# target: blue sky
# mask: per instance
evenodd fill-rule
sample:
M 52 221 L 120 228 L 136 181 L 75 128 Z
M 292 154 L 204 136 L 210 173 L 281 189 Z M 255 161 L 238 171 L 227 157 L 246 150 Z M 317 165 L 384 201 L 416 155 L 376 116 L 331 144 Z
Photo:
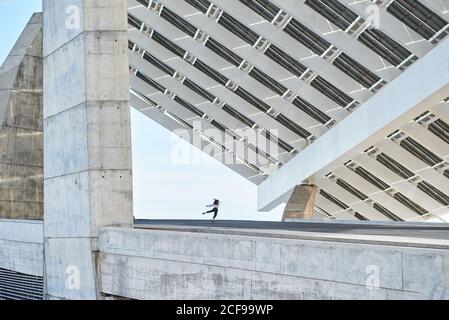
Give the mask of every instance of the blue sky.
M 219 218 L 226 219 L 261 220 L 280 220 L 283 208 L 278 208 L 269 213 L 259 213 L 256 208 L 257 198 L 257 187 L 232 171 L 186 143 L 175 138 L 173 134 L 137 111 L 132 110 L 133 164 L 134 188 L 134 213 L 137 218 L 172 219 L 203 219 L 201 213 L 206 205 L 215 197 L 222 201 Z M 2 64 L 33 12 L 41 11 L 41 0 L 0 0 L 0 61 Z M 189 152 L 191 159 L 202 159 L 189 164 L 176 164 L 171 160 L 173 152 L 181 147 Z

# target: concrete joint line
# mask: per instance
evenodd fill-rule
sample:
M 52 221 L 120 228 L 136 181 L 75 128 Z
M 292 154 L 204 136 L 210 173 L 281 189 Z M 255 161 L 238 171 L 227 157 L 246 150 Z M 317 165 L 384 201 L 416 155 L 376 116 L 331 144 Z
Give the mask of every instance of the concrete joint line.
M 363 284 L 360 284 L 343 281 L 339 281 L 321 278 L 298 276 L 280 272 L 273 272 L 248 269 L 242 268 L 238 268 L 212 264 L 187 261 L 169 259 L 154 257 L 143 257 L 134 255 L 134 256 L 122 254 L 118 254 L 102 252 L 100 253 L 105 254 L 109 254 L 109 255 L 137 257 L 147 259 L 163 261 L 179 263 L 211 267 L 215 267 L 220 268 L 237 270 L 253 272 L 257 272 L 262 274 L 277 275 L 282 275 L 288 277 L 301 279 L 315 281 L 323 281 L 331 283 L 340 284 L 344 284 L 361 287 L 367 287 Z M 379 287 L 379 289 L 389 290 L 394 291 L 412 293 L 419 293 L 417 292 L 385 287 Z
M 58 47 L 53 50 L 43 57 L 44 60 L 52 55 L 61 49 L 65 46 L 69 44 L 80 37 L 81 36 L 87 33 L 112 33 L 123 32 L 125 33 L 129 31 L 127 30 L 98 30 L 94 31 L 82 31 L 74 37 L 65 42 Z

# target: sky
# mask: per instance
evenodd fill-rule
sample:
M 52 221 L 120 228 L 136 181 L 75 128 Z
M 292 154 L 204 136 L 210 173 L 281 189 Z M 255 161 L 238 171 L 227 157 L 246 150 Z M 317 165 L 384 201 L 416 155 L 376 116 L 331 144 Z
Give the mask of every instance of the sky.
M 134 216 L 138 218 L 155 219 L 205 219 L 201 214 L 205 209 L 205 205 L 211 203 L 214 198 L 220 199 L 222 203 L 219 214 L 219 219 L 240 220 L 257 220 L 280 221 L 282 214 L 282 206 L 268 213 L 257 212 L 257 187 L 242 177 L 184 141 L 179 139 L 172 133 L 139 112 L 132 109 L 131 114 L 132 132 L 133 168 Z M 41 11 L 41 0 L 0 0 L 0 61 L 2 64 L 33 12 Z M 185 161 L 181 164 L 176 161 L 175 155 L 181 151 L 188 155 L 189 161 Z

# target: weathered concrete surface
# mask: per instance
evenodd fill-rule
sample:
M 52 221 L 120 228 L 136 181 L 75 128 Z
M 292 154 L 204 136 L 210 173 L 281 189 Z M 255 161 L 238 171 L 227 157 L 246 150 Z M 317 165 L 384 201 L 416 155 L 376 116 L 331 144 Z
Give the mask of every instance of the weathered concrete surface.
M 44 18 L 44 162 L 45 221 L 44 226 L 47 299 L 99 299 L 96 271 L 97 231 L 98 226 L 130 226 L 132 222 L 132 173 L 130 125 L 127 41 L 127 0 L 43 0 Z M 67 271 L 79 270 L 81 288 L 66 286 Z
M 42 13 L 36 13 L 32 17 L 7 58 L 0 69 L 0 207 L 0 218 L 23 219 L 43 219 L 43 167 L 42 104 Z
M 288 219 L 309 220 L 312 220 L 314 215 L 314 209 L 317 190 L 318 189 L 316 185 L 307 185 L 303 184 L 295 187 L 285 207 L 282 220 L 285 221 Z
M 368 240 L 358 244 L 327 241 L 316 241 L 272 236 L 254 236 L 150 230 L 102 228 L 99 235 L 101 287 L 103 293 L 137 299 L 449 299 L 449 278 L 447 272 L 449 265 L 449 251 L 435 248 L 419 248 L 384 245 L 371 245 Z
M 32 220 L 0 219 L 0 268 L 18 272 L 30 275 L 43 276 L 43 222 L 38 220 Z

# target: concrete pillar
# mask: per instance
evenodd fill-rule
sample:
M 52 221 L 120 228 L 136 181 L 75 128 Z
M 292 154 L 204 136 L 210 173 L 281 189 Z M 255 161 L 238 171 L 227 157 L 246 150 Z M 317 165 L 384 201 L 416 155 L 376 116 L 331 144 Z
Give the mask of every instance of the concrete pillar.
M 43 142 L 42 131 L 42 14 L 36 13 L 32 17 L 0 69 L 0 218 L 15 219 L 43 219 L 43 161 L 42 146 Z
M 307 185 L 303 184 L 295 187 L 285 207 L 283 217 L 283 221 L 294 219 L 301 220 L 312 220 L 313 218 L 314 209 L 317 190 L 318 189 L 316 185 Z
M 97 229 L 101 226 L 117 226 L 130 227 L 132 223 L 132 172 L 129 101 L 129 85 L 127 47 L 127 0 L 43 0 L 44 22 L 44 197 L 44 239 L 46 290 L 48 299 L 100 299 L 97 275 Z

